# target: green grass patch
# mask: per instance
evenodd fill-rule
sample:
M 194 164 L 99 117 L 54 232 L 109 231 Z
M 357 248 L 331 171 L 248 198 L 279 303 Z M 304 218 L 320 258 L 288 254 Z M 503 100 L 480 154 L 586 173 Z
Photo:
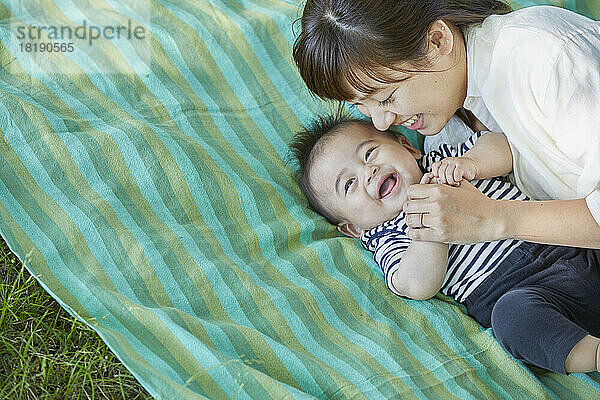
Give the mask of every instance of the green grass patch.
M 41 287 L 0 238 L 0 399 L 133 399 L 151 399 L 151 397 L 119 361 L 93 330 L 70 315 Z

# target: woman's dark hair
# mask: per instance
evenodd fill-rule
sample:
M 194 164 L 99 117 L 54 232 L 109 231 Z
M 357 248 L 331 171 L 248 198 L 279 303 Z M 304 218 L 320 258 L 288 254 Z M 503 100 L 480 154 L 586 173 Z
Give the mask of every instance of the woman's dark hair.
M 336 225 L 341 221 L 332 215 L 323 207 L 319 198 L 309 180 L 309 175 L 315 156 L 320 150 L 327 140 L 337 133 L 342 134 L 339 130 L 352 124 L 359 124 L 364 126 L 369 129 L 375 129 L 369 120 L 353 118 L 339 112 L 328 116 L 318 116 L 302 130 L 296 133 L 290 145 L 290 149 L 298 162 L 299 168 L 297 174 L 297 179 L 301 190 L 307 198 L 310 208 L 327 219 L 332 224 Z M 379 133 L 389 135 L 397 140 L 396 135 L 389 130 Z
M 491 14 L 504 14 L 511 11 L 510 6 L 498 0 L 307 0 L 301 19 L 301 32 L 293 46 L 293 56 L 301 75 L 309 90 L 321 98 L 340 100 L 350 100 L 353 96 L 348 85 L 362 93 L 371 94 L 374 89 L 360 81 L 361 74 L 380 83 L 394 83 L 380 71 L 382 67 L 392 69 L 399 61 L 417 67 L 423 67 L 427 48 L 427 32 L 434 22 L 441 19 L 457 28 L 464 37 L 467 28 L 480 23 Z

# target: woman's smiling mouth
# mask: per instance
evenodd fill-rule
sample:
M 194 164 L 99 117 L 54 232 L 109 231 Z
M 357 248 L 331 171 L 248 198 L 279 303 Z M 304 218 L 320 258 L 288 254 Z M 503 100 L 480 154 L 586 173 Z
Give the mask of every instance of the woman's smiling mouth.
M 417 130 L 421 128 L 422 128 L 424 122 L 423 115 L 424 114 L 417 114 L 412 117 L 399 124 L 412 130 Z
M 379 198 L 382 199 L 386 198 L 392 195 L 396 190 L 398 186 L 399 182 L 399 178 L 396 173 L 392 173 L 383 177 L 379 183 L 378 190 Z

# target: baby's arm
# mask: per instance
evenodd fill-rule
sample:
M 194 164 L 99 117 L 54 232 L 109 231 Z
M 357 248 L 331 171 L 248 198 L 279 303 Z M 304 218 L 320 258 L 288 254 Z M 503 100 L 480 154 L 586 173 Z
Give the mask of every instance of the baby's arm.
M 490 132 L 483 135 L 477 139 L 472 148 L 465 152 L 462 157 L 449 157 L 432 164 L 432 173 L 437 178 L 437 182 L 452 185 L 457 185 L 463 178 L 469 180 L 490 178 L 504 175 L 512 171 L 512 153 L 506 137 L 503 133 L 495 132 Z
M 397 269 L 393 273 L 391 279 L 394 287 L 396 291 L 407 297 L 418 300 L 428 299 L 436 295 L 439 291 L 444 281 L 448 263 L 448 245 L 444 243 L 419 241 L 413 240 L 404 254 Z

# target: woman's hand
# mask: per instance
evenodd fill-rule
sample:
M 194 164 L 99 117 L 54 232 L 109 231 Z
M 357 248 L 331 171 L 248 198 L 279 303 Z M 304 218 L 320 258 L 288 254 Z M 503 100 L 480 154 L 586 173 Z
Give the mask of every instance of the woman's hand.
M 499 201 L 488 198 L 467 181 L 462 180 L 460 187 L 437 184 L 418 184 L 410 186 L 408 193 L 408 200 L 404 205 L 403 209 L 407 214 L 406 220 L 409 227 L 408 236 L 414 240 L 469 244 L 506 238 L 505 225 L 501 212 Z

